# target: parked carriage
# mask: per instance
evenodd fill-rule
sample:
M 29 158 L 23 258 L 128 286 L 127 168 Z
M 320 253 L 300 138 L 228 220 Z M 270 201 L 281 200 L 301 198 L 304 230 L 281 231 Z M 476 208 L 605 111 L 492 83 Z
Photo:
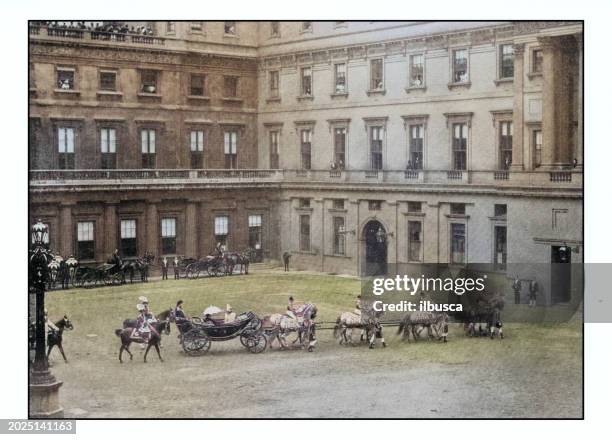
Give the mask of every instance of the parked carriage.
M 212 341 L 225 341 L 237 338 L 240 338 L 242 344 L 252 353 L 262 353 L 266 348 L 268 343 L 263 331 L 261 320 L 252 312 L 247 312 L 238 316 L 235 321 L 228 323 L 212 320 L 205 321 L 196 317 L 192 318 L 192 322 L 186 322 L 177 326 L 181 335 L 181 342 L 184 352 L 191 356 L 197 356 L 205 354 L 210 348 Z
M 103 285 L 117 285 L 125 283 L 125 277 L 120 264 L 105 263 L 95 267 L 80 266 L 76 270 L 73 282 L 74 286 L 79 287 L 91 287 Z
M 186 278 L 195 279 L 205 274 L 212 276 L 219 276 L 226 275 L 227 271 L 227 266 L 225 257 L 221 255 L 210 255 L 190 263 L 185 270 Z

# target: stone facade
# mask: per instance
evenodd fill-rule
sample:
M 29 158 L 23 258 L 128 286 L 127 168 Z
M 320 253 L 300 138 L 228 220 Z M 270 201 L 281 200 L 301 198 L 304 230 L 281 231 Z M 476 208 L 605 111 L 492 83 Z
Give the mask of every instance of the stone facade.
M 229 246 L 236 250 L 250 245 L 248 215 L 261 215 L 264 257 L 277 259 L 288 250 L 296 268 L 338 273 L 367 274 L 366 262 L 372 259 L 372 224 L 381 230 L 385 263 L 493 263 L 500 275 L 537 279 L 542 287 L 541 303 L 552 303 L 550 274 L 510 273 L 513 264 L 555 262 L 559 252 L 571 252 L 571 262 L 582 262 L 582 113 L 582 24 L 578 22 L 357 22 L 236 22 L 233 27 L 224 22 L 157 22 L 155 37 L 146 43 L 126 35 L 120 42 L 85 31 L 79 36 L 55 35 L 43 26 L 30 27 L 31 217 L 43 217 L 51 226 L 51 247 L 66 255 L 76 251 L 76 225 L 80 220 L 95 221 L 95 261 L 102 261 L 117 245 L 120 219 L 136 219 L 138 253 L 149 250 L 161 256 L 160 218 L 176 218 L 176 254 L 200 257 L 214 248 L 214 216 L 229 215 Z M 74 170 L 58 170 L 58 130 L 61 126 L 74 128 Z M 102 170 L 100 131 L 104 128 L 117 129 L 116 169 Z M 157 133 L 154 170 L 143 169 L 139 135 L 144 128 Z M 204 132 L 202 162 L 195 166 L 191 160 L 190 132 Z M 228 170 L 224 133 L 237 132 L 237 161 Z M 58 68 L 74 72 L 74 89 L 57 88 Z M 100 74 L 107 70 L 116 73 L 116 90 L 100 91 Z M 142 93 L 143 72 L 157 72 L 156 93 Z M 192 75 L 205 75 L 204 92 L 194 97 L 190 88 Z M 228 97 L 226 77 L 238 78 L 237 90 Z M 412 141 L 414 127 L 420 127 L 420 146 Z

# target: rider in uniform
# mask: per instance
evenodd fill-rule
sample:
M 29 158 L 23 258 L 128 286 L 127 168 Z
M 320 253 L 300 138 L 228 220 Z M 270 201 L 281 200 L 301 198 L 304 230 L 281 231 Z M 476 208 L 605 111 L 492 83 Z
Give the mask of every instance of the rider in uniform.
M 355 304 L 355 308 L 354 313 L 357 315 L 361 316 L 362 312 L 361 311 L 362 306 L 361 301 L 361 295 L 358 295 Z
M 293 319 L 297 319 L 297 317 L 295 313 L 297 307 L 296 306 L 293 296 L 290 296 L 288 300 L 287 313 L 287 315 Z
M 142 338 L 145 343 L 149 340 L 151 332 L 149 321 L 147 317 L 147 308 L 142 302 L 136 305 L 139 315 L 136 320 L 137 324 L 135 331 L 132 336 L 138 336 Z

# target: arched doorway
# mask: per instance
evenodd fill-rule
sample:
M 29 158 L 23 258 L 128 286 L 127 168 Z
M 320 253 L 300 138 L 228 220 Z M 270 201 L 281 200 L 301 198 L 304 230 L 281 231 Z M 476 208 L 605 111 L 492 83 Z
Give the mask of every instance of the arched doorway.
M 383 225 L 378 220 L 371 220 L 364 226 L 362 238 L 365 246 L 364 273 L 365 276 L 383 275 L 387 273 L 387 233 Z

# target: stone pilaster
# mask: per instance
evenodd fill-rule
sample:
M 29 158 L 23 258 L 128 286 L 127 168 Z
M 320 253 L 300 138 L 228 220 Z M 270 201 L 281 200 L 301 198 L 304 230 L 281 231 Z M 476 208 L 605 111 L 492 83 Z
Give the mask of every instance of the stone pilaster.
M 524 48 L 525 44 L 514 44 L 514 77 L 513 81 L 514 91 L 513 116 L 512 161 L 511 170 L 520 171 L 524 169 L 524 158 L 527 157 L 524 150 L 524 93 L 523 89 L 524 83 Z
M 62 204 L 60 207 L 60 231 L 59 250 L 61 255 L 67 257 L 74 254 L 74 243 L 75 239 L 74 234 L 74 228 L 72 216 L 72 204 Z
M 197 207 L 196 203 L 188 202 L 186 207 L 185 216 L 185 245 L 184 254 L 187 256 L 196 256 L 197 254 L 198 233 L 197 228 L 196 215 Z
M 104 254 L 105 258 L 111 255 L 118 246 L 117 232 L 118 232 L 116 204 L 112 203 L 107 203 L 104 208 Z
M 146 214 L 146 231 L 147 241 L 146 247 L 142 252 L 152 252 L 157 258 L 160 254 L 159 241 L 158 237 L 159 235 L 159 228 L 160 228 L 158 215 L 156 201 L 151 201 L 147 203 Z

